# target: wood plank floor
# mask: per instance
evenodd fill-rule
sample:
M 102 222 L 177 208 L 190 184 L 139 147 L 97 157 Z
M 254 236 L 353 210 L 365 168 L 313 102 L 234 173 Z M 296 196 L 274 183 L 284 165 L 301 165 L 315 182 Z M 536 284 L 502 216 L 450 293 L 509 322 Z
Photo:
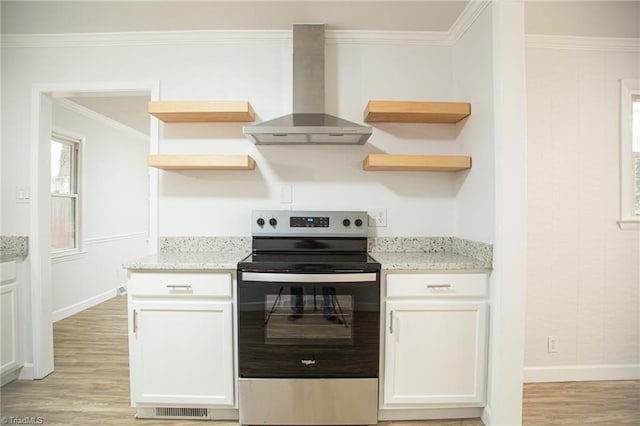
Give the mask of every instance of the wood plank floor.
M 149 425 L 172 426 L 213 424 L 217 426 L 238 426 L 236 422 L 215 422 L 160 420 L 134 420 L 134 409 L 130 407 L 126 309 L 126 297 L 120 296 L 54 324 L 55 356 L 55 372 L 43 380 L 33 381 L 14 381 L 0 390 L 1 406 L 0 414 L 8 424 L 12 418 L 20 420 L 26 417 L 41 418 L 44 425 Z M 542 384 L 528 384 L 524 386 L 523 424 L 527 426 L 640 425 L 640 381 L 616 381 Z M 380 426 L 483 426 L 479 419 L 407 422 L 381 422 Z

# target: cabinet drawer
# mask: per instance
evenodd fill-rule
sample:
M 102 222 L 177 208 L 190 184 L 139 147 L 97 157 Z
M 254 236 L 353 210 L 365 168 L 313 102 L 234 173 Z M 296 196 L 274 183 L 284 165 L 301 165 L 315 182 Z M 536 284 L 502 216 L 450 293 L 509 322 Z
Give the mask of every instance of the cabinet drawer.
M 387 297 L 484 297 L 487 293 L 487 278 L 486 274 L 480 273 L 474 274 L 388 274 L 386 278 L 387 288 Z
M 131 274 L 128 284 L 128 292 L 132 295 L 169 296 L 204 296 L 231 297 L 231 274 L 225 273 L 163 273 L 135 273 Z

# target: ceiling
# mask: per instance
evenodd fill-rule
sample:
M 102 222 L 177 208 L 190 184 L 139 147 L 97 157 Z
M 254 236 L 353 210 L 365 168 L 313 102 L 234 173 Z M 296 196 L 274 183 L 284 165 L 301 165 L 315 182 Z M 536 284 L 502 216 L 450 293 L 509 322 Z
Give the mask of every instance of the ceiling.
M 470 2 L 469 0 L 288 0 L 225 0 L 173 1 L 160 0 L 116 1 L 86 0 L 82 1 L 28 0 L 1 0 L 0 29 L 3 34 L 48 34 L 98 32 L 221 30 L 285 30 L 291 28 L 292 23 L 321 22 L 326 24 L 328 30 L 430 31 L 445 32 L 449 30 Z M 608 37 L 640 37 L 640 0 L 571 0 L 567 1 L 525 0 L 525 25 L 527 34 L 542 34 Z
M 317 22 L 326 23 L 329 30 L 447 31 L 467 5 L 468 0 L 416 1 L 400 1 L 360 0 L 338 1 L 287 0 L 273 1 L 258 0 L 248 1 L 127 1 L 103 2 L 98 1 L 64 2 L 53 1 L 37 2 L 23 1 L 2 1 L 2 32 L 7 34 L 104 32 L 125 31 L 228 30 L 232 29 L 275 30 L 290 29 L 293 22 Z
M 151 96 L 88 96 L 74 97 L 66 97 L 66 99 L 88 109 L 98 113 L 144 134 L 149 135 L 150 131 L 150 119 L 147 110 L 147 105 Z

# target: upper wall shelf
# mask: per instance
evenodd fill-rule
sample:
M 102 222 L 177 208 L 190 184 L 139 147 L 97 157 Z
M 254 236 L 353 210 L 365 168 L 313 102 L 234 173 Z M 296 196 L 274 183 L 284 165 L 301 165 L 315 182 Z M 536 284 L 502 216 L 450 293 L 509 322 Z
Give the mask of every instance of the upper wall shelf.
M 370 171 L 439 171 L 450 172 L 466 170 L 471 168 L 471 157 L 467 156 L 424 155 L 403 155 L 381 154 L 369 154 L 363 162 L 363 170 Z
M 165 122 L 250 122 L 254 121 L 254 111 L 248 101 L 153 101 L 148 103 L 148 113 Z
M 389 101 L 371 100 L 368 103 L 364 113 L 364 122 L 392 122 L 415 123 L 455 123 L 470 115 L 471 103 L 463 102 L 431 102 L 409 101 Z
M 148 166 L 166 170 L 253 170 L 255 167 L 255 162 L 252 157 L 245 155 L 149 155 L 147 160 Z

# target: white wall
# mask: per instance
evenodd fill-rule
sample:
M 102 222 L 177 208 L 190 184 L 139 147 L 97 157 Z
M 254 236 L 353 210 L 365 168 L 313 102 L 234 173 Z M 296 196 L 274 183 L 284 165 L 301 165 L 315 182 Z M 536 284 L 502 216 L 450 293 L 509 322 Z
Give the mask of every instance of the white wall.
M 439 126 L 382 124 L 375 126 L 370 142 L 364 146 L 255 146 L 241 135 L 241 124 L 164 124 L 161 128 L 160 153 L 248 153 L 257 161 L 257 170 L 252 172 L 162 172 L 160 189 L 160 235 L 249 235 L 251 208 L 331 209 L 356 209 L 388 208 L 388 227 L 372 230 L 380 235 L 451 235 L 453 231 L 452 211 L 458 183 L 452 174 L 396 173 L 363 172 L 361 162 L 369 152 L 410 153 L 448 153 L 457 151 L 455 127 Z M 329 42 L 326 49 L 327 87 L 327 112 L 361 123 L 362 115 L 368 99 L 451 99 L 451 48 L 386 42 L 375 43 L 358 42 L 352 43 Z M 225 63 L 221 69 L 213 68 L 200 83 L 211 85 L 211 91 L 196 90 L 180 74 L 175 81 L 163 80 L 162 98 L 188 98 L 244 97 L 250 100 L 261 120 L 271 119 L 291 112 L 291 45 L 287 42 L 236 45 L 232 50 L 226 45 L 207 48 L 207 58 L 214 63 Z M 293 193 L 293 203 L 280 205 L 280 190 L 283 185 L 291 185 Z M 225 82 L 244 87 L 236 96 L 231 90 L 221 95 L 215 82 Z M 194 47 L 193 56 L 201 56 Z
M 471 102 L 471 114 L 465 121 L 457 124 L 460 130 L 457 142 L 460 152 L 472 156 L 472 167 L 470 171 L 458 174 L 457 178 L 460 185 L 455 204 L 455 235 L 462 238 L 493 243 L 495 236 L 495 179 L 494 102 L 493 90 L 494 86 L 491 9 L 487 8 L 474 24 L 456 44 L 453 50 L 453 79 L 455 99 Z
M 616 223 L 619 213 L 619 79 L 640 77 L 640 53 L 637 47 L 629 51 L 629 44 L 610 39 L 605 46 L 599 39 L 569 40 L 569 49 L 564 38 L 530 38 L 527 54 L 528 129 L 528 270 L 525 381 L 549 381 L 630 378 L 640 378 L 640 232 L 620 230 Z M 547 353 L 547 338 L 550 334 L 559 337 L 559 353 Z
M 368 152 L 413 153 L 456 153 L 463 150 L 456 141 L 455 126 L 377 125 L 370 143 L 364 146 L 334 147 L 256 147 L 243 137 L 240 123 L 217 124 L 161 124 L 160 153 L 248 153 L 257 159 L 257 170 L 249 172 L 160 172 L 159 235 L 249 235 L 249 211 L 254 208 L 286 208 L 365 209 L 384 207 L 388 209 L 388 227 L 378 229 L 380 235 L 452 235 L 454 231 L 453 211 L 456 194 L 461 183 L 454 174 L 364 172 L 360 164 Z M 17 141 L 28 139 L 29 117 L 28 93 L 33 82 L 49 82 L 161 80 L 161 99 L 249 99 L 261 120 L 273 118 L 291 111 L 290 38 L 250 37 L 241 40 L 221 37 L 200 43 L 132 43 L 128 40 L 116 40 L 106 47 L 91 47 L 75 41 L 63 48 L 51 47 L 46 43 L 26 48 L 6 46 L 3 50 L 4 78 L 9 89 L 3 92 L 3 100 L 16 108 L 8 112 L 3 134 L 8 146 L 4 171 L 9 187 L 28 184 L 28 150 Z M 424 42 L 365 42 L 334 42 L 327 45 L 327 111 L 359 122 L 368 99 L 423 99 L 448 100 L 453 98 L 451 48 Z M 28 234 L 27 213 L 4 193 L 6 209 L 2 227 Z M 281 206 L 279 197 L 281 184 L 293 185 L 293 204 Z
M 145 160 L 149 149 L 149 141 L 146 135 L 128 129 L 75 104 L 54 102 L 52 126 L 58 131 L 86 139 L 82 145 L 81 176 L 81 253 L 54 259 L 52 267 L 52 308 L 54 321 L 66 317 L 115 295 L 116 288 L 126 283 L 126 271 L 121 267 L 125 261 L 145 255 L 147 251 L 148 226 L 148 171 Z

